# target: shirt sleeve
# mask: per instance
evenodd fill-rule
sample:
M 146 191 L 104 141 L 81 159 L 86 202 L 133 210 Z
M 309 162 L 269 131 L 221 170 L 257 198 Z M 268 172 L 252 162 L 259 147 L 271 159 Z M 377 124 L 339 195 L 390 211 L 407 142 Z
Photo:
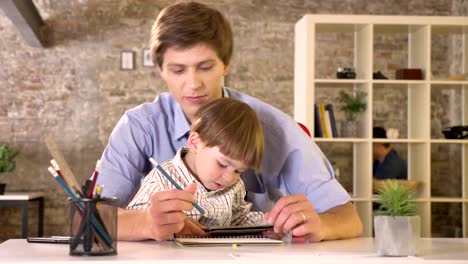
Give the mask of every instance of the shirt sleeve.
M 173 189 L 172 183 L 167 180 L 167 179 L 158 169 L 154 168 L 143 180 L 140 188 L 130 202 L 127 207 L 127 209 L 135 210 L 138 209 L 144 209 L 148 208 L 151 204 L 151 196 L 155 193 L 161 191 Z M 162 164 L 161 165 L 172 178 L 177 179 L 177 173 L 170 160 Z
M 119 198 L 119 207 L 125 207 L 130 199 L 138 189 L 143 176 L 147 174 L 151 168 L 147 162 L 151 144 L 148 144 L 151 140 L 140 122 L 126 113 L 119 121 L 111 134 L 108 144 L 102 155 L 100 173 L 97 184 L 104 185 L 102 196 L 115 197 Z
M 297 194 L 305 194 L 318 213 L 324 212 L 334 207 L 345 204 L 350 201 L 350 196 L 334 176 L 333 169 L 330 163 L 320 149 L 311 138 L 305 134 L 296 122 L 290 118 L 285 118 L 279 127 L 272 122 L 263 122 L 266 129 L 272 132 L 268 132 L 265 153 L 271 157 L 265 159 L 262 168 L 262 177 L 270 198 L 276 192 L 274 188 L 279 189 L 286 195 Z M 272 157 L 272 153 L 276 153 Z
M 249 104 L 257 113 L 263 125 L 265 138 L 265 151 L 260 174 L 256 175 L 258 184 L 252 179 L 245 178 L 248 193 L 249 201 L 253 202 L 256 208 L 262 211 L 269 211 L 276 202 L 280 195 L 305 194 L 316 210 L 320 213 L 350 201 L 350 196 L 335 178 L 331 165 L 320 149 L 310 137 L 306 135 L 296 121 L 280 110 L 257 99 L 230 89 L 226 89 L 231 96 Z M 256 184 L 258 188 L 252 189 Z
M 131 210 L 144 209 L 148 208 L 151 204 L 151 197 L 153 193 L 163 190 L 164 188 L 161 176 L 157 170 L 153 169 L 144 179 L 142 183 L 141 187 L 136 194 L 132 199 L 126 208 Z

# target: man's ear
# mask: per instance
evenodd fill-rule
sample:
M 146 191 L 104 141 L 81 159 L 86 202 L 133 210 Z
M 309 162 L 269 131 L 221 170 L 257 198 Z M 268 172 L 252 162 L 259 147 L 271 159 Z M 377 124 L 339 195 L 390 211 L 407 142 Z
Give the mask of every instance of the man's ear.
M 230 65 L 230 64 L 224 66 L 223 76 L 225 76 L 229 73 Z
M 188 140 L 188 144 L 189 150 L 194 151 L 194 153 L 198 152 L 201 147 L 201 142 L 200 135 L 196 132 L 190 132 L 190 134 Z
M 159 75 L 165 82 L 166 80 L 166 72 L 161 69 L 161 67 L 157 66 L 155 68 L 155 73 Z

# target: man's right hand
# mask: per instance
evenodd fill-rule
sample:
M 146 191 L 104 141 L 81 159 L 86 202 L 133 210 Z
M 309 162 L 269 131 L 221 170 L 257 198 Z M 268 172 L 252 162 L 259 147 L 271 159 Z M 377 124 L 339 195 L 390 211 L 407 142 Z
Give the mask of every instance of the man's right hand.
M 192 183 L 183 191 L 175 189 L 166 191 L 157 192 L 152 195 L 151 200 L 151 206 L 148 208 L 149 212 L 149 220 L 151 233 L 150 234 L 151 238 L 161 241 L 170 239 L 173 234 L 178 233 L 184 228 L 187 217 L 183 211 L 189 211 L 193 209 L 192 202 L 196 201 L 194 194 L 197 188 L 196 184 Z
M 200 224 L 195 220 L 187 217 L 183 211 L 189 211 L 193 209 L 192 202 L 196 201 L 194 194 L 197 188 L 196 184 L 192 183 L 183 190 L 176 189 L 157 192 L 151 196 L 151 204 L 149 208 L 145 210 L 129 210 L 119 209 L 118 230 L 119 240 L 135 240 L 154 239 L 160 241 L 167 240 L 171 238 L 174 233 L 179 233 L 199 235 L 204 234 Z

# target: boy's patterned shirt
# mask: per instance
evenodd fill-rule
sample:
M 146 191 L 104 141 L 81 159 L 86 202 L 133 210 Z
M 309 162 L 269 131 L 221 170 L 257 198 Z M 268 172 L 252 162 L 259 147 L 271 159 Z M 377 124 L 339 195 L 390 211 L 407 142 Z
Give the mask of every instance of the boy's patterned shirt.
M 220 190 L 210 191 L 205 188 L 189 171 L 181 158 L 187 153 L 188 148 L 180 148 L 174 158 L 161 164 L 162 168 L 183 188 L 187 187 L 191 182 L 196 182 L 198 188 L 196 193 L 197 203 L 206 211 L 204 217 L 195 209 L 185 212 L 187 216 L 191 217 L 199 221 L 203 225 L 207 227 L 250 225 L 255 225 L 266 224 L 263 212 L 250 212 L 252 204 L 245 200 L 246 192 L 244 184 L 241 179 L 233 185 Z M 176 189 L 171 182 L 155 168 L 144 178 L 139 190 L 126 208 L 135 210 L 148 208 L 151 203 L 151 197 L 153 193 L 165 190 Z

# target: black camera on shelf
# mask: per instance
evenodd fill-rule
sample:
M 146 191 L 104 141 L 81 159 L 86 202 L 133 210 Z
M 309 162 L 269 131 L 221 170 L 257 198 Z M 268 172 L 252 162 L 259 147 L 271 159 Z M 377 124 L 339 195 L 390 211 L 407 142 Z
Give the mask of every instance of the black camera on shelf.
M 447 128 L 446 128 L 442 130 L 442 132 L 444 135 L 446 139 L 468 139 L 468 126 L 455 126 Z
M 354 68 L 338 68 L 337 72 L 336 73 L 337 79 L 354 79 L 356 78 L 356 74 Z

